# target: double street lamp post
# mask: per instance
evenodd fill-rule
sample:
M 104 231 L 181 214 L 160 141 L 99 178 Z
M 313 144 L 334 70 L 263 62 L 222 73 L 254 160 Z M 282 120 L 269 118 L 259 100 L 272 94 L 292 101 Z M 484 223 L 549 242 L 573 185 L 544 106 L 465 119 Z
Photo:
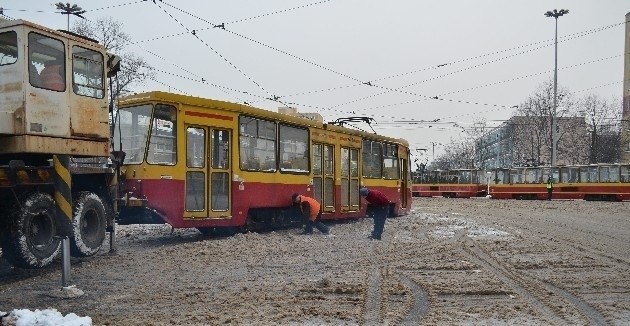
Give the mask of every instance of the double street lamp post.
M 557 121 L 556 117 L 557 105 L 557 45 L 557 34 L 558 18 L 564 15 L 569 13 L 569 10 L 563 9 L 558 10 L 554 9 L 553 11 L 547 11 L 544 15 L 547 17 L 551 17 L 555 18 L 555 56 L 554 79 L 554 92 L 553 107 L 553 111 L 551 115 L 551 145 L 552 143 L 551 152 L 551 165 L 554 166 L 556 165 L 557 148 L 556 147 L 556 125 Z

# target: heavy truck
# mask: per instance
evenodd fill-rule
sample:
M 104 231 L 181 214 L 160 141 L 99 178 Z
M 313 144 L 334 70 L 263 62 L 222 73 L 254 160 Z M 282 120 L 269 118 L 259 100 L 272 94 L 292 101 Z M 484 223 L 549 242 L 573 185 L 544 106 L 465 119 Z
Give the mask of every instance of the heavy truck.
M 28 268 L 37 268 L 50 264 L 60 251 L 60 238 L 69 237 L 71 246 L 70 250 L 73 256 L 92 256 L 101 249 L 108 231 L 113 233 L 117 193 L 117 173 L 110 155 L 110 113 L 112 109 L 108 97 L 108 78 L 114 76 L 120 68 L 120 58 L 107 52 L 103 45 L 94 40 L 66 31 L 53 30 L 25 20 L 8 20 L 0 18 L 0 239 L 3 257 L 16 266 Z

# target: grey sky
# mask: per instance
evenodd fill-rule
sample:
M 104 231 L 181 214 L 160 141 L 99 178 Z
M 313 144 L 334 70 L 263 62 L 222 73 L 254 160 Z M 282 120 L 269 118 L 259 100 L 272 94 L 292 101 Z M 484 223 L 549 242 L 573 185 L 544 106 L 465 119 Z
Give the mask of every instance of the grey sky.
M 523 1 L 475 0 L 428 1 L 408 0 L 381 1 L 369 0 L 243 0 L 221 1 L 175 0 L 160 2 L 130 0 L 88 1 L 73 1 L 87 11 L 85 17 L 91 20 L 110 15 L 122 23 L 136 44 L 127 49 L 147 59 L 158 70 L 157 77 L 161 83 L 149 82 L 137 91 L 164 90 L 235 102 L 246 102 L 258 107 L 274 110 L 283 104 L 264 99 L 274 96 L 304 112 L 319 112 L 329 121 L 341 117 L 362 115 L 373 116 L 377 123 L 374 127 L 379 134 L 407 139 L 413 148 L 433 148 L 432 143 L 448 143 L 450 139 L 466 136 L 460 129 L 450 124 L 391 124 L 401 120 L 432 120 L 451 121 L 467 127 L 475 119 L 486 118 L 493 126 L 510 117 L 514 109 L 543 82 L 553 77 L 554 60 L 554 19 L 545 17 L 544 12 L 554 9 L 570 9 L 570 14 L 559 18 L 558 83 L 579 97 L 594 94 L 621 102 L 622 92 L 625 15 L 630 9 L 627 1 L 568 0 L 564 1 L 534 0 Z M 66 16 L 56 13 L 53 4 L 34 0 L 0 1 L 6 16 L 28 20 L 57 29 L 66 29 Z M 225 22 L 225 30 L 211 27 Z M 439 144 L 435 149 L 436 156 L 442 151 Z

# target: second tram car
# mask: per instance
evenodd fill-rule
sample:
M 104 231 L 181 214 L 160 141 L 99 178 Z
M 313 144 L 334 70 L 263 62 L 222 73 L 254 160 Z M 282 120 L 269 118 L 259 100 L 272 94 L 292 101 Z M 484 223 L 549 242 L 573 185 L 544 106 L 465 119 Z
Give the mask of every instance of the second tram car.
M 462 169 L 429 171 L 419 174 L 414 174 L 412 189 L 413 195 L 425 197 L 432 196 L 455 197 L 466 198 L 484 196 L 488 194 L 494 199 L 529 199 L 540 200 L 547 199 L 546 181 L 550 175 L 553 181 L 553 192 L 552 199 L 597 200 L 620 201 L 630 200 L 630 164 L 594 164 L 588 165 L 545 167 L 522 167 L 502 168 L 490 170 L 478 170 Z
M 630 165 L 622 164 L 595 164 L 590 165 L 547 167 L 525 167 L 493 170 L 490 182 L 490 194 L 492 198 L 501 199 L 547 199 L 546 179 L 551 175 L 553 182 L 553 199 L 607 200 L 612 201 L 630 200 Z
M 409 149 L 406 141 L 377 135 L 233 103 L 161 92 L 150 92 L 121 99 L 114 134 L 114 148 L 126 153 L 123 170 L 124 180 L 120 182 L 124 186 L 119 223 L 167 223 L 177 228 L 194 227 L 205 233 L 230 228 L 254 229 L 297 223 L 290 209 L 292 193 L 299 193 L 315 198 L 322 203 L 322 219 L 344 219 L 365 217 L 370 207 L 359 197 L 359 188 L 363 185 L 381 190 L 392 200 L 391 215 L 404 215 L 409 212 L 411 201 L 411 181 L 409 171 Z
M 484 171 L 468 169 L 458 169 L 456 170 L 440 170 L 430 171 L 426 173 L 414 175 L 414 183 L 412 186 L 412 194 L 416 197 L 427 197 L 440 196 L 452 198 L 465 198 L 485 196 L 488 189 L 483 185 L 485 178 Z

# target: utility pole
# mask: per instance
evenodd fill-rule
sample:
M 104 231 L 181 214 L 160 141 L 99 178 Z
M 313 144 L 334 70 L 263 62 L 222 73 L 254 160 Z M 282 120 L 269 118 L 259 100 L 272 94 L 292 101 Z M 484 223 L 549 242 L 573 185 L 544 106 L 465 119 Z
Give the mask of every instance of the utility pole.
M 557 120 L 556 116 L 557 112 L 557 54 L 557 34 L 558 18 L 564 15 L 569 13 L 569 10 L 564 9 L 558 10 L 554 9 L 553 11 L 547 11 L 544 15 L 547 17 L 551 17 L 555 18 L 555 56 L 554 79 L 554 88 L 553 111 L 551 117 L 551 146 L 551 165 L 554 166 L 556 165 L 557 148 L 556 147 L 556 128 Z

